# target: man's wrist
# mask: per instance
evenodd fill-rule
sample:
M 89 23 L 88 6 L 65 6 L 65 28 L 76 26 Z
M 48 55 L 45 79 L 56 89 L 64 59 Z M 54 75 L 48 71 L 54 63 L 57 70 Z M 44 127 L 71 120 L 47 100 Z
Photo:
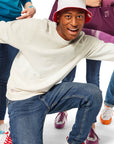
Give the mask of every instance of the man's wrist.
M 31 7 L 32 8 L 33 6 L 31 2 L 27 2 L 24 7 L 26 9 Z M 32 7 L 31 6 L 32 6 Z
M 29 8 L 34 8 L 34 6 L 32 5 L 30 5 Z

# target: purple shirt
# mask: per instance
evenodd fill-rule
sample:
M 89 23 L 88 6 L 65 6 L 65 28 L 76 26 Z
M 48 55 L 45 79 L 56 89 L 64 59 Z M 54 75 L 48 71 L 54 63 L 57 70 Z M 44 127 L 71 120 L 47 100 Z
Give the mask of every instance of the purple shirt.
M 92 15 L 93 13 L 93 17 L 92 19 L 89 23 L 85 24 L 85 28 L 93 29 L 105 32 L 106 33 L 110 34 L 114 36 L 114 5 L 106 6 L 105 7 L 102 3 L 102 7 L 94 7 L 96 8 L 87 7 L 90 12 L 91 10 Z

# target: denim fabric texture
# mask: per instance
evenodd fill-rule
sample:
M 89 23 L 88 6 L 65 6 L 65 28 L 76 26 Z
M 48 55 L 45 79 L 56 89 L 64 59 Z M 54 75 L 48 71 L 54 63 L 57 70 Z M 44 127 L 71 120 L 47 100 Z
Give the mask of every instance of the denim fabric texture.
M 101 61 L 91 60 L 86 59 L 86 79 L 87 83 L 91 83 L 97 85 L 99 88 L 99 77 L 100 71 Z
M 102 96 L 101 92 L 98 87 L 92 84 L 87 84 L 68 82 L 64 82 L 62 83 L 57 85 L 52 88 L 46 93 L 42 95 L 34 96 L 31 98 L 25 100 L 15 101 L 9 101 L 8 107 L 8 111 L 10 119 L 12 143 L 13 144 L 26 144 L 30 143 L 35 144 L 43 144 L 43 127 L 46 115 L 46 114 L 50 114 L 63 111 L 69 110 L 73 108 L 78 108 L 78 110 L 76 114 L 76 120 L 72 128 L 72 131 L 70 132 L 68 142 L 71 144 L 82 144 L 86 138 L 89 132 L 92 125 L 92 123 L 96 121 L 96 117 L 101 107 L 102 101 Z

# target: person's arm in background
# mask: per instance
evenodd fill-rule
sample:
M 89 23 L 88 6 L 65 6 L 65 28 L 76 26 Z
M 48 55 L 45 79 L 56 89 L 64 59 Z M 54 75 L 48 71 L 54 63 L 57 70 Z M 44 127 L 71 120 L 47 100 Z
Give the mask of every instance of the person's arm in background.
M 53 21 L 53 15 L 56 10 L 57 10 L 57 6 L 58 0 L 55 0 L 55 1 L 52 8 L 49 18 L 49 20 Z
M 93 36 L 99 39 L 100 40 L 102 40 L 106 43 L 111 42 L 109 43 L 114 43 L 114 36 L 111 35 L 107 33 L 97 30 L 91 29 L 83 28 L 83 30 L 85 33 L 85 34 Z
M 110 6 L 114 6 L 114 0 L 101 0 L 104 2 L 102 2 L 104 7 Z
M 36 10 L 31 1 L 29 0 L 28 1 L 26 0 L 26 1 L 23 0 L 21 0 L 22 3 L 24 7 L 24 10 L 21 12 L 22 15 L 20 17 L 17 17 L 17 19 L 25 19 L 25 18 L 32 18 L 36 12 Z M 27 1 L 27 2 L 26 1 Z
M 94 7 L 98 7 L 102 5 L 101 4 L 102 0 L 86 0 L 86 6 Z

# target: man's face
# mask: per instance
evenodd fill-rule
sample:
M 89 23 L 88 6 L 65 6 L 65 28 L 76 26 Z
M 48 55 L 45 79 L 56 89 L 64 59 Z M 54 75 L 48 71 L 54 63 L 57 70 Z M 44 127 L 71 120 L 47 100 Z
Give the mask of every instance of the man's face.
M 57 31 L 62 38 L 69 41 L 72 40 L 76 39 L 83 27 L 85 22 L 85 11 L 80 9 L 70 8 L 71 9 L 66 9 L 58 13 L 57 18 L 57 23 L 58 23 L 57 27 Z

